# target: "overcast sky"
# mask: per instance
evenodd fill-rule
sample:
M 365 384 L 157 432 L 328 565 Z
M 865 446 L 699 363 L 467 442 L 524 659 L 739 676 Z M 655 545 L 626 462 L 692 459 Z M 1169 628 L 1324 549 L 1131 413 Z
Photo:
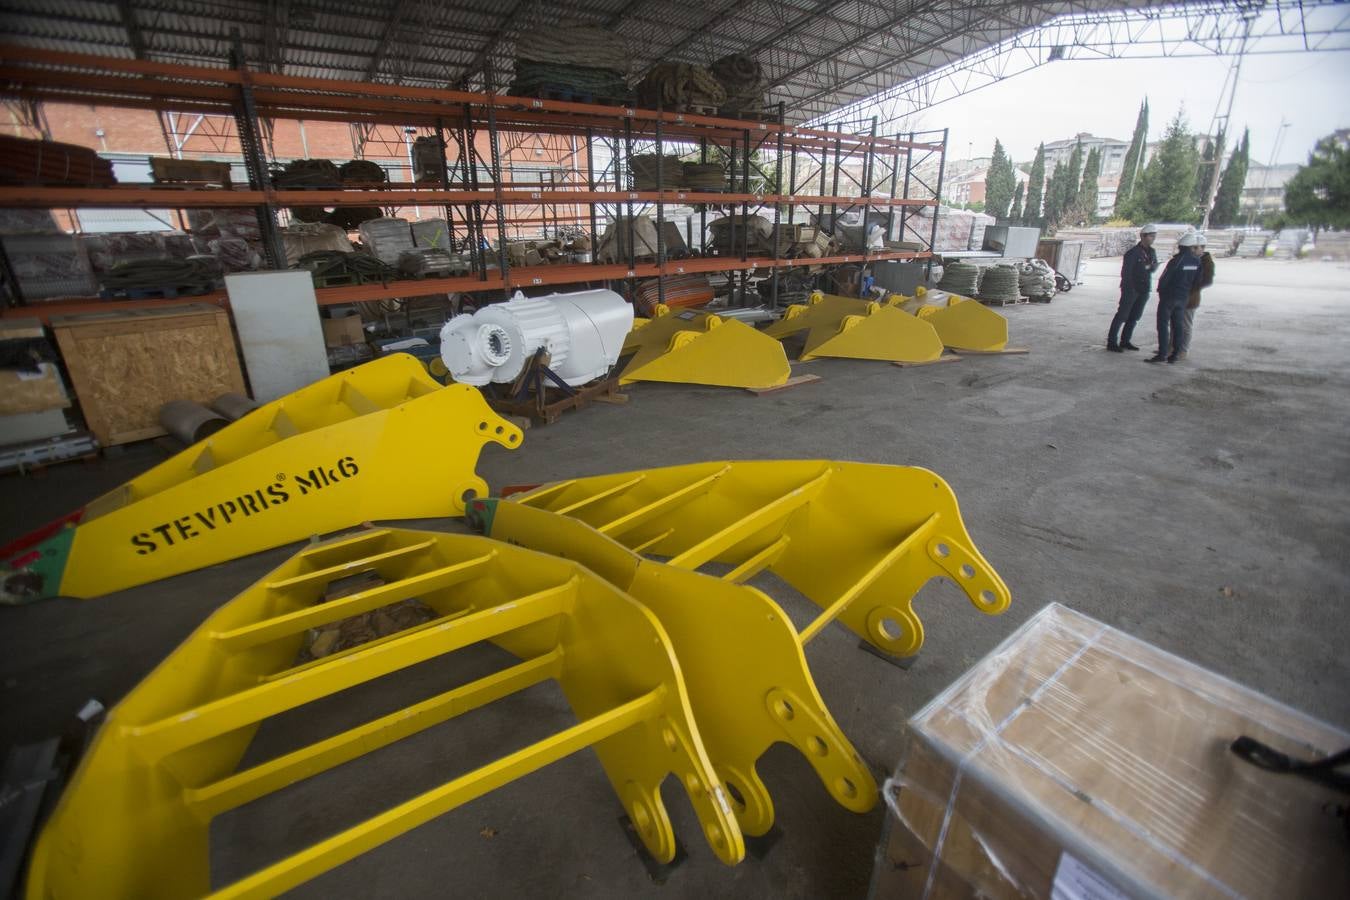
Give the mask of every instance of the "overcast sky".
M 949 159 L 990 155 L 997 136 L 1017 161 L 1030 161 L 1039 142 L 1068 138 L 1081 131 L 1126 140 L 1130 139 L 1140 101 L 1147 95 L 1150 103 L 1150 140 L 1157 140 L 1173 115 L 1182 107 L 1193 131 L 1208 131 L 1231 60 L 1225 57 L 1163 60 L 1070 60 L 1051 63 L 922 112 L 915 128 L 950 128 Z M 1318 138 L 1350 124 L 1350 51 L 1295 54 L 1249 55 L 1243 65 L 1232 119 L 1237 130 L 1250 125 L 1253 161 L 1268 163 L 1282 116 L 1289 124 L 1277 162 L 1302 163 Z

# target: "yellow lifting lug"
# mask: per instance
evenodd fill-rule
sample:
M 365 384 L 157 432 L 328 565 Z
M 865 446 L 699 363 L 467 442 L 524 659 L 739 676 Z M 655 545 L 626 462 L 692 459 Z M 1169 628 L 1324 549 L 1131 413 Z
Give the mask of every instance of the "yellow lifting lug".
M 773 826 L 774 811 L 770 795 L 756 771 L 757 761 L 774 742 L 787 742 L 801 751 L 833 798 L 848 810 L 864 814 L 875 805 L 878 794 L 874 777 L 828 711 L 812 679 L 798 635 L 790 619 L 774 601 L 755 588 L 647 559 L 575 518 L 513 502 L 488 499 L 471 501 L 466 517 L 488 536 L 576 561 L 623 590 L 656 615 L 669 636 L 687 686 L 694 717 L 713 764 L 733 804 L 742 832 L 761 836 Z
M 265 405 L 68 516 L 1 550 L 8 571 L 0 591 L 1 602 L 24 602 L 50 596 L 95 597 L 373 520 L 426 518 L 462 514 L 466 499 L 487 495 L 486 482 L 475 474 L 476 459 L 487 442 L 515 450 L 523 439 L 521 430 L 491 410 L 476 387 L 438 384 L 419 361 L 406 354 L 395 354 L 335 375 Z
M 698 569 L 710 562 L 733 567 L 721 577 L 738 584 L 768 569 L 822 608 L 820 614 L 799 633 L 805 643 L 836 618 L 884 654 L 905 658 L 918 652 L 924 640 L 922 623 L 911 607 L 914 596 L 932 577 L 947 577 L 962 589 L 976 609 L 989 615 L 1003 612 L 1011 601 L 1007 586 L 976 549 L 962 521 L 955 496 L 945 481 L 927 469 L 851 462 L 802 460 L 709 462 L 560 481 L 511 495 L 511 501 L 575 517 L 634 551 L 660 557 L 676 568 Z
M 660 794 L 661 782 L 673 773 L 689 796 L 705 837 L 720 860 L 731 865 L 744 858 L 743 837 L 692 714 L 680 669 L 664 627 L 643 605 L 575 562 L 476 536 L 374 528 L 311 546 L 216 611 L 113 709 L 40 835 L 28 872 L 29 900 L 100 897 L 273 897 L 483 795 L 591 746 L 651 856 L 668 863 L 676 851 L 674 831 Z M 212 892 L 210 873 L 211 819 L 509 695 L 550 680 L 558 683 L 578 723 L 470 771 Z M 260 726 L 285 714 L 288 729 L 301 729 L 307 705 L 486 640 L 520 660 L 504 669 L 262 762 L 243 761 Z M 425 606 L 428 620 L 312 659 L 316 630 L 414 600 Z
M 621 384 L 650 381 L 748 388 L 769 387 L 784 384 L 790 375 L 790 368 L 781 344 L 753 327 L 733 319 L 723 319 L 708 312 L 688 310 L 662 313 L 658 306 L 658 314 L 630 333 L 621 352 L 623 356 L 633 355 L 619 376 Z
M 800 357 L 803 361 L 820 357 L 852 358 L 899 362 L 926 362 L 938 359 L 943 351 L 942 341 L 931 325 L 895 306 L 854 298 L 823 294 L 814 291 L 807 304 L 789 305 L 783 318 L 766 328 L 764 333 L 781 340 L 806 330 L 807 334 Z
M 923 294 L 915 298 L 893 297 L 887 302 L 892 306 L 913 313 L 916 317 L 932 326 L 944 346 L 956 350 L 975 350 L 990 351 L 1005 349 L 1008 339 L 1008 324 L 1006 318 L 983 304 L 959 295 L 944 295 L 935 300 L 925 301 Z

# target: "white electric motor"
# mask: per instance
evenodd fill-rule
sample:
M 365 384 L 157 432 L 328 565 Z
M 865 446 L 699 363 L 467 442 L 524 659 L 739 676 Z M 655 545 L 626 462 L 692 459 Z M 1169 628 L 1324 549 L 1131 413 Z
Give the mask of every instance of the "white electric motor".
M 540 348 L 549 354 L 548 367 L 569 385 L 581 385 L 604 375 L 617 362 L 623 343 L 633 324 L 633 308 L 620 295 L 604 289 L 526 299 L 519 291 L 512 300 L 452 318 L 441 330 L 441 358 L 456 382 L 479 386 L 492 382 L 512 382 Z

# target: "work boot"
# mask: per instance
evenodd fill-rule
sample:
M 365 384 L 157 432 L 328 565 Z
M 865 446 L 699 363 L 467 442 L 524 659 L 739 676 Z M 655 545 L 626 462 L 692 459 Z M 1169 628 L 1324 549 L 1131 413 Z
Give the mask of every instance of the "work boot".
M 1151 357 L 1146 360 L 1146 362 L 1151 363 L 1162 363 L 1167 361 L 1167 358 L 1160 353 L 1158 353 Z
M 1141 350 L 1138 346 L 1133 345 L 1132 343 L 1127 340 L 1122 340 L 1120 345 L 1123 350 L 1134 351 Z
M 1178 362 L 1186 360 L 1188 353 L 1184 351 L 1172 355 L 1168 362 Z
M 1122 352 L 1122 348 L 1119 344 L 1112 342 L 1108 342 L 1106 348 L 1109 352 L 1113 352 L 1118 353 Z

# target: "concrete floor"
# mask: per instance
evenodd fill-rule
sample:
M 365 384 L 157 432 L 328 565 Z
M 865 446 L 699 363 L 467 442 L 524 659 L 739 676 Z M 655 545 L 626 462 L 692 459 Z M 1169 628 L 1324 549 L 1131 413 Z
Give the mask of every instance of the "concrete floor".
M 1030 347 L 1031 355 L 977 358 L 922 370 L 843 360 L 811 363 L 822 382 L 759 398 L 738 391 L 637 385 L 628 406 L 601 406 L 530 431 L 520 451 L 487 450 L 480 468 L 493 486 L 720 457 L 825 457 L 929 466 L 952 483 L 975 542 L 1014 590 L 1013 607 L 998 619 L 979 615 L 950 584 L 930 583 L 916 603 L 929 635 L 919 662 L 906 672 L 856 649 L 856 639 L 837 626 L 826 630 L 807 652 L 816 680 L 833 714 L 880 778 L 899 760 L 904 720 L 1045 603 L 1060 601 L 1335 724 L 1350 726 L 1347 602 L 1350 598 L 1350 302 L 1346 264 L 1223 259 L 1200 314 L 1189 363 L 1148 367 L 1140 354 L 1110 355 L 1101 348 L 1114 303 L 1118 259 L 1092 261 L 1084 284 L 1051 303 L 1007 309 L 1014 345 Z M 399 838 L 296 891 L 301 896 L 551 895 L 646 896 L 863 896 L 883 814 L 854 815 L 833 804 L 797 753 L 779 744 L 759 764 L 777 808 L 781 838 L 762 856 L 728 870 L 704 846 L 686 800 L 668 785 L 666 798 L 688 857 L 663 886 L 654 885 L 619 827 L 620 808 L 588 750 Z M 91 602 L 56 601 L 0 612 L 0 693 L 5 737 L 19 741 L 53 733 L 90 695 L 116 702 L 206 614 L 291 553 L 283 549 Z M 219 884 L 572 722 L 557 691 L 541 686 L 234 812 L 214 823 L 213 871 Z M 257 761 L 501 666 L 500 652 L 479 648 L 453 660 L 426 664 L 303 711 L 313 730 L 297 731 L 298 716 L 263 727 L 248 758 Z M 69 510 L 161 459 L 159 450 L 146 444 L 95 465 L 57 467 L 42 477 L 0 479 L 6 509 L 0 541 Z M 810 611 L 768 582 L 800 624 Z M 1135 341 L 1150 349 L 1153 305 Z

